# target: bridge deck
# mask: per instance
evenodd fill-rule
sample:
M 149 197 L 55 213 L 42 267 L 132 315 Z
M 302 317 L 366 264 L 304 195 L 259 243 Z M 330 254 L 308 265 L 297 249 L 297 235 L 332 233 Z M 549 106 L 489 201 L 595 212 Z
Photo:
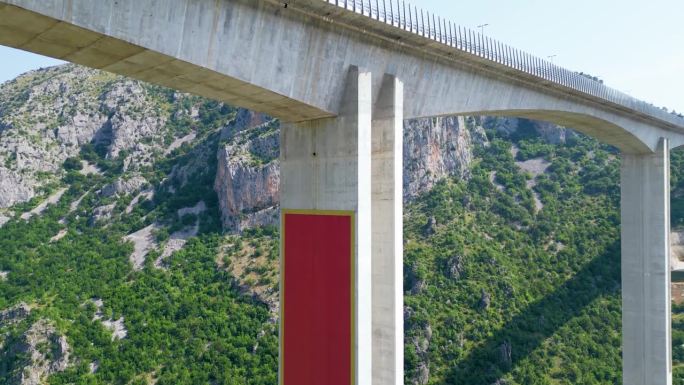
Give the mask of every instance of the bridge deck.
M 349 26 L 383 37 L 396 43 L 403 44 L 462 62 L 468 62 L 478 67 L 492 70 L 499 74 L 506 74 L 519 80 L 530 81 L 567 93 L 588 99 L 592 102 L 618 109 L 629 113 L 643 115 L 659 120 L 673 127 L 684 128 L 684 117 L 676 115 L 605 85 L 601 82 L 581 73 L 569 70 L 502 43 L 475 31 L 463 27 L 400 0 L 298 0 L 289 2 L 293 7 L 302 9 L 314 15 L 323 16 L 336 23 Z

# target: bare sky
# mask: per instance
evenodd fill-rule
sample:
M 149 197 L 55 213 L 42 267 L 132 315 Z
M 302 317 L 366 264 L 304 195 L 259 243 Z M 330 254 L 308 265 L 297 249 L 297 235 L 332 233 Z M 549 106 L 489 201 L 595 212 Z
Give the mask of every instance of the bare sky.
M 483 24 L 489 24 L 483 31 L 491 37 L 540 57 L 555 55 L 554 62 L 571 70 L 582 71 L 600 77 L 609 85 L 650 103 L 684 112 L 684 0 L 453 0 L 414 0 L 412 3 L 463 26 L 473 28 Z M 54 60 L 0 46 L 0 82 L 13 78 L 26 71 L 60 63 Z

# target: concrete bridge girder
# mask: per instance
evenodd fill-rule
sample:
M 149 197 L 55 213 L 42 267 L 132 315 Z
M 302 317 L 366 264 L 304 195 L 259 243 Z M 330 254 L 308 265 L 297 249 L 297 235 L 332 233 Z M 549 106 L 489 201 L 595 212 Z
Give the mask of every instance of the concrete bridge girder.
M 59 0 L 48 2 L 33 0 L 1 0 L 0 5 L 0 43 L 155 83 L 267 113 L 291 122 L 296 122 L 336 116 L 345 84 L 347 69 L 353 65 L 375 74 L 390 73 L 405 82 L 405 118 L 473 114 L 497 114 L 535 118 L 575 128 L 630 153 L 654 152 L 661 137 L 669 137 L 673 146 L 684 144 L 684 127 L 675 127 L 638 114 L 591 102 L 571 93 L 563 93 L 539 83 L 521 80 L 476 63 L 458 61 L 448 57 L 431 54 L 430 48 L 387 39 L 331 21 L 333 16 L 313 15 L 296 11 L 296 7 L 283 8 L 278 2 L 246 0 L 176 0 L 162 3 L 152 0 L 125 0 L 94 2 L 87 0 Z M 381 79 L 373 79 L 374 98 L 381 88 Z

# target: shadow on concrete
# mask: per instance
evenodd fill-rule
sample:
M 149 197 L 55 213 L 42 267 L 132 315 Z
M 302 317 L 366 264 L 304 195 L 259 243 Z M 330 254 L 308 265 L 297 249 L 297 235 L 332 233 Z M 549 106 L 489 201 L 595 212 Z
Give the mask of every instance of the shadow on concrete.
M 521 360 L 528 356 L 559 329 L 573 318 L 579 315 L 585 307 L 600 296 L 620 292 L 620 242 L 618 240 L 605 249 L 601 256 L 591 261 L 552 293 L 538 302 L 533 303 L 521 313 L 510 320 L 490 338 L 459 362 L 449 375 L 446 383 L 454 385 L 491 385 L 496 383 L 501 377 L 514 370 Z

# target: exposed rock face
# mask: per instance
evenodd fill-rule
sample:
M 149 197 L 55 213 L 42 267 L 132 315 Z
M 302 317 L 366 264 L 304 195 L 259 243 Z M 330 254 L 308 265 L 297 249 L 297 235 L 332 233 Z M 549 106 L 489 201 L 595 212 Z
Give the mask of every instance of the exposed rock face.
M 94 209 L 92 215 L 89 219 L 89 224 L 93 225 L 97 222 L 106 221 L 110 219 L 116 206 L 116 202 L 108 205 L 99 206 Z
M 53 205 L 59 202 L 61 198 L 66 191 L 66 188 L 62 188 L 51 195 L 37 206 L 28 212 L 22 213 L 21 218 L 25 220 L 29 220 L 32 216 L 40 215 L 47 209 L 49 205 Z
M 412 295 L 416 295 L 421 293 L 427 288 L 427 284 L 423 278 L 419 270 L 419 266 L 416 264 L 409 266 L 405 266 L 405 271 L 404 286 Z
M 231 232 L 254 226 L 276 224 L 278 219 L 279 189 L 279 130 L 276 124 L 263 115 L 240 110 L 237 117 L 228 129 L 227 144 L 218 151 L 218 171 L 215 183 L 215 190 L 218 194 L 224 227 Z M 475 144 L 487 144 L 483 128 L 473 119 L 460 117 L 412 120 L 405 122 L 404 147 L 404 198 L 409 199 L 430 188 L 439 180 L 450 175 L 467 177 L 469 165 L 473 157 L 472 151 Z
M 126 241 L 131 241 L 134 245 L 134 251 L 129 258 L 134 270 L 142 270 L 147 254 L 158 246 L 155 236 L 155 232 L 160 228 L 158 224 L 152 224 L 131 234 L 127 235 L 123 238 Z
M 26 304 L 22 302 L 16 306 L 0 311 L 0 326 L 2 326 L 11 323 L 19 322 L 25 319 L 31 313 L 31 308 Z
M 58 334 L 54 326 L 48 320 L 42 319 L 36 322 L 24 333 L 19 341 L 7 349 L 7 353 L 10 357 L 10 362 L 14 361 L 13 374 L 10 378 L 9 385 L 39 385 L 44 383 L 44 379 L 51 374 L 64 371 L 69 365 L 70 348 L 65 337 Z
M 576 132 L 570 129 L 545 122 L 511 117 L 480 117 L 476 118 L 484 128 L 491 129 L 510 135 L 518 135 L 522 136 L 529 135 L 539 135 L 543 141 L 553 144 L 558 144 L 565 143 L 567 140 L 577 136 Z
M 218 151 L 218 171 L 215 182 L 215 190 L 218 195 L 224 227 L 230 231 L 238 231 L 250 227 L 277 223 L 279 196 L 279 130 L 273 121 L 263 115 L 241 110 L 233 123 L 228 127 L 227 144 Z M 523 135 L 527 132 L 534 135 L 540 135 L 550 143 L 560 143 L 575 135 L 574 131 L 546 123 L 514 118 L 486 117 L 445 117 L 410 120 L 404 123 L 404 162 L 403 195 L 405 200 L 409 200 L 430 189 L 440 180 L 448 176 L 469 177 L 469 167 L 473 159 L 474 146 L 488 146 L 485 128 L 497 130 L 510 135 L 517 134 Z M 538 201 L 537 207 L 541 210 L 542 204 Z M 521 162 L 521 168 L 528 164 Z M 433 231 L 432 226 L 425 231 Z
M 182 249 L 190 238 L 195 237 L 199 231 L 199 220 L 195 219 L 195 223 L 171 234 L 163 248 L 161 255 L 155 260 L 154 266 L 157 268 L 165 268 L 166 266 L 164 260 L 175 252 Z M 177 211 L 177 216 L 181 219 L 188 215 L 196 216 L 204 212 L 207 208 L 204 201 L 200 201 L 195 206 L 182 208 Z
M 435 216 L 431 216 L 426 223 L 423 228 L 423 233 L 426 237 L 427 236 L 433 235 L 436 231 L 437 223 Z
M 224 227 L 229 230 L 238 231 L 257 225 L 276 225 L 278 216 L 280 173 L 278 160 L 279 152 L 279 131 L 275 121 L 265 120 L 262 115 L 240 110 L 232 129 L 238 131 L 229 133 L 228 144 L 218 151 L 218 168 L 215 183 L 215 190 L 218 194 Z M 257 122 L 258 126 L 248 126 Z
M 175 137 L 166 123 L 171 119 L 187 119 L 191 122 L 200 118 L 198 106 L 192 103 L 171 113 L 160 105 L 167 103 L 179 106 L 187 95 L 180 93 L 162 94 L 150 85 L 73 65 L 66 65 L 31 72 L 0 86 L 0 209 L 26 201 L 37 195 L 45 184 L 56 181 L 64 171 L 62 165 L 65 159 L 79 155 L 82 145 L 91 144 L 109 159 L 121 158 L 124 170 L 135 175 L 136 170 L 150 166 L 156 154 L 168 154 L 171 149 L 194 140 L 198 135 L 194 131 Z M 218 150 L 218 167 L 215 184 L 225 229 L 238 232 L 247 227 L 277 224 L 279 197 L 279 124 L 268 116 L 240 109 L 235 118 L 225 129 L 222 139 L 226 141 Z M 528 131 L 536 132 L 552 143 L 561 142 L 576 134 L 570 130 L 549 124 L 513 118 L 485 117 L 441 117 L 406 121 L 404 125 L 404 198 L 408 200 L 429 189 L 438 181 L 447 176 L 467 177 L 475 145 L 488 145 L 485 129 L 491 129 L 510 134 L 523 134 Z M 136 176 L 120 180 L 102 189 L 100 193 L 103 197 L 129 194 L 142 189 L 146 181 Z M 207 164 L 203 159 L 192 159 L 188 165 L 175 168 L 169 177 L 185 181 L 187 174 Z M 108 207 L 103 206 L 92 220 L 105 220 L 108 216 Z M 0 223 L 7 221 L 8 216 L 3 214 Z
M 153 93 L 148 85 L 99 71 L 73 65 L 65 65 L 33 71 L 0 85 L 0 209 L 29 200 L 40 192 L 41 187 L 58 179 L 64 172 L 62 165 L 67 158 L 77 156 L 82 146 L 90 143 L 104 150 L 106 157 L 113 159 L 124 154 L 124 169 L 135 169 L 150 165 L 154 153 L 163 151 L 165 147 L 165 131 L 169 113 L 160 108 L 160 96 Z M 177 98 L 185 97 L 178 93 Z
M 453 280 L 458 280 L 462 277 L 464 270 L 464 263 L 462 255 L 455 255 L 449 259 L 446 263 L 446 270 L 445 272 L 447 277 Z
M 116 320 L 108 319 L 104 319 L 104 315 L 102 311 L 102 307 L 104 306 L 104 302 L 98 298 L 94 298 L 92 301 L 96 308 L 93 318 L 94 321 L 100 321 L 104 327 L 112 332 L 112 340 L 122 339 L 127 336 L 127 330 L 124 323 L 124 317 L 120 317 L 120 318 Z
M 445 117 L 441 118 L 418 119 L 406 121 L 404 125 L 404 199 L 410 199 L 424 191 L 428 190 L 438 181 L 447 176 L 459 176 L 467 179 L 469 166 L 473 158 L 472 150 L 474 143 L 481 143 L 486 139 L 482 128 L 471 119 L 463 117 Z
M 5 224 L 11 220 L 12 216 L 7 213 L 0 213 L 0 228 L 2 228 Z
M 499 361 L 504 367 L 509 368 L 512 366 L 512 346 L 510 342 L 506 339 L 499 347 Z
M 670 264 L 671 270 L 676 271 L 684 271 L 684 230 L 675 230 L 671 232 L 671 243 L 670 260 Z
M 100 190 L 100 195 L 104 197 L 119 196 L 127 195 L 135 192 L 139 190 L 147 184 L 146 179 L 140 176 L 134 176 L 127 179 L 119 179 L 113 183 L 105 186 Z
M 432 330 L 430 324 L 426 322 L 408 322 L 407 329 L 408 336 L 407 341 L 414 349 L 419 359 L 418 364 L 409 380 L 409 384 L 416 385 L 423 385 L 428 384 L 430 376 L 429 361 L 429 351 L 432 334 Z
M 487 292 L 483 288 L 481 292 L 481 297 L 479 303 L 479 307 L 482 309 L 487 309 L 490 307 L 491 303 L 491 296 L 492 295 Z
M 24 202 L 29 200 L 33 197 L 35 193 L 30 180 L 22 175 L 18 172 L 12 170 L 8 170 L 0 166 L 0 207 L 8 207 L 18 202 Z

